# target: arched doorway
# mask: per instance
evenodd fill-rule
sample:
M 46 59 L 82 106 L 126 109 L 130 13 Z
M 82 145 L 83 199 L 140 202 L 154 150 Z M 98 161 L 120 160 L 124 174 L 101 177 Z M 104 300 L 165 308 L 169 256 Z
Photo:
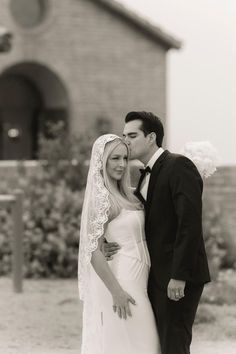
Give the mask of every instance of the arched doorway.
M 58 76 L 45 66 L 34 63 L 22 63 L 13 66 L 4 71 L 0 78 L 0 159 L 5 160 L 32 159 L 37 159 L 38 145 L 38 140 L 39 134 L 46 131 L 48 122 L 56 122 L 63 119 L 67 128 L 68 126 L 69 107 L 67 91 Z

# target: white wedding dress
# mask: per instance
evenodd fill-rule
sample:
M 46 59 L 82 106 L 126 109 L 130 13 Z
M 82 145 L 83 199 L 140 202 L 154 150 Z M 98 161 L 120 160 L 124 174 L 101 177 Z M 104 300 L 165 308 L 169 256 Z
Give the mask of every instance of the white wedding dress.
M 97 321 L 96 327 L 97 329 L 95 337 L 90 344 L 89 354 L 160 354 L 160 349 L 156 325 L 150 302 L 147 293 L 147 284 L 150 265 L 150 261 L 144 234 L 144 210 L 128 210 L 122 209 L 121 213 L 108 224 L 105 236 L 108 242 L 116 242 L 122 247 L 108 264 L 124 290 L 135 299 L 136 305 L 130 304 L 132 316 L 121 320 L 113 310 L 112 296 L 101 280 L 93 270 L 92 272 L 93 294 L 96 299 L 96 305 L 93 309 L 93 321 Z

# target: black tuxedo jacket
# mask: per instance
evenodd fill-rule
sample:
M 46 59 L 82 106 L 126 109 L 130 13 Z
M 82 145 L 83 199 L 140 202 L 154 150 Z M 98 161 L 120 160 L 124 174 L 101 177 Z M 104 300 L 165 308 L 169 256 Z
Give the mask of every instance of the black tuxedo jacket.
M 147 243 L 151 260 L 151 264 L 150 277 L 156 286 L 165 290 L 171 278 L 181 280 L 202 284 L 210 281 L 210 278 L 202 231 L 202 194 L 203 184 L 202 179 L 195 165 L 187 158 L 181 155 L 173 154 L 166 149 L 157 160 L 152 169 L 148 188 L 147 199 L 145 203 L 145 228 Z M 143 200 L 137 188 L 136 195 Z

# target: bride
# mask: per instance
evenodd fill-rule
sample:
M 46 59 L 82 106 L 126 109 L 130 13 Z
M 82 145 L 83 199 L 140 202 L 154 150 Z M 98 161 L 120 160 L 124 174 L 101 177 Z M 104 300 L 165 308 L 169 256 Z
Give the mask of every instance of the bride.
M 129 180 L 128 157 L 128 148 L 121 138 L 112 134 L 105 134 L 98 138 L 93 146 L 82 213 L 80 237 L 79 260 L 79 289 L 80 297 L 83 301 L 83 313 L 82 354 L 160 354 L 158 335 L 154 317 L 147 293 L 147 285 L 150 263 L 144 232 L 144 209 L 131 191 Z M 116 242 L 121 246 L 116 256 L 108 262 L 101 250 L 104 238 L 109 242 Z

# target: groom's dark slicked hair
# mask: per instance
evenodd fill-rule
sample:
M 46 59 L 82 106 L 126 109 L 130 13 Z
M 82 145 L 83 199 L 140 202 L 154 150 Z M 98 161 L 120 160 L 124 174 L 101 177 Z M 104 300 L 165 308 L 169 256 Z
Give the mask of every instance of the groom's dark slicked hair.
M 142 123 L 140 128 L 143 132 L 145 136 L 151 133 L 152 132 L 156 133 L 156 143 L 158 147 L 161 147 L 162 145 L 164 134 L 164 128 L 162 123 L 159 117 L 158 117 L 151 112 L 139 111 L 141 112 L 131 111 L 126 115 L 125 119 L 125 123 L 127 123 L 136 120 L 140 120 Z

